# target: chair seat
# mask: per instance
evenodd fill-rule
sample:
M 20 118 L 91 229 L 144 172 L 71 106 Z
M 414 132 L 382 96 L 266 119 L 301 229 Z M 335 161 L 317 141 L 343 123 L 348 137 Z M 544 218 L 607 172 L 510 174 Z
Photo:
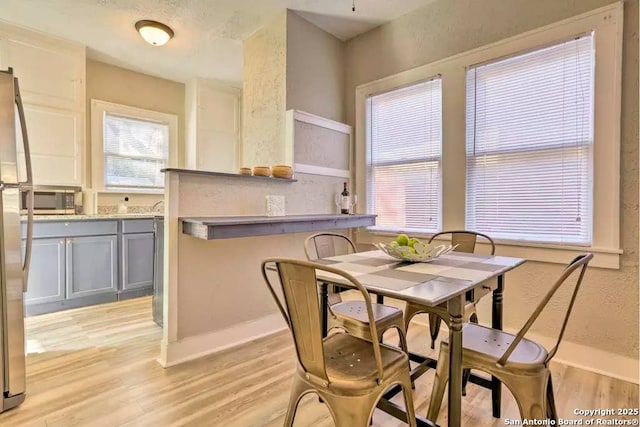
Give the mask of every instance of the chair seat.
M 463 359 L 474 356 L 481 355 L 496 362 L 500 359 L 509 346 L 515 338 L 515 335 L 480 325 L 470 323 L 466 323 L 463 328 Z M 545 348 L 538 344 L 525 338 L 523 338 L 508 359 L 508 363 L 514 363 L 526 365 L 539 365 L 544 363 L 548 354 Z M 446 345 L 448 345 L 448 338 L 442 341 Z
M 372 342 L 344 333 L 335 333 L 324 339 L 323 346 L 326 371 L 331 383 L 342 388 L 353 390 L 367 390 L 375 386 L 378 376 Z M 380 348 L 383 370 L 386 374 L 406 369 L 408 362 L 408 357 L 403 351 L 380 343 Z
M 369 321 L 368 315 L 365 303 L 362 301 L 345 301 L 332 305 L 330 308 L 333 313 L 337 316 L 351 318 L 368 325 Z M 382 304 L 372 303 L 373 314 L 374 320 L 376 323 L 385 321 L 395 317 L 402 318 L 403 314 L 401 309 Z

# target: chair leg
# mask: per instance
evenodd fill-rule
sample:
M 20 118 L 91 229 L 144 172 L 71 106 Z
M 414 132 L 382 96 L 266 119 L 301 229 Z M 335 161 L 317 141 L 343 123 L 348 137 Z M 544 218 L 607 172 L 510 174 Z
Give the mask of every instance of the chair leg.
M 285 419 L 283 426 L 286 427 L 292 427 L 298 403 L 303 394 L 309 390 L 309 387 L 305 383 L 295 376 L 294 377 L 293 382 L 291 390 L 290 397 L 286 414 Z
M 537 377 L 529 377 L 524 381 L 518 377 L 514 377 L 506 376 L 503 382 L 511 391 L 520 409 L 520 414 L 522 419 L 545 419 L 547 414 L 546 395 L 546 375 L 541 375 Z
M 442 321 L 441 317 L 433 313 L 429 313 L 429 324 L 431 339 L 431 349 L 435 349 L 435 342 L 439 333 Z
M 546 393 L 547 413 L 547 418 L 554 420 L 558 425 L 558 417 L 557 410 L 555 405 L 554 390 L 553 392 L 552 377 L 550 373 L 548 381 Z
M 420 312 L 419 308 L 411 303 L 407 302 L 405 307 L 404 314 L 404 326 L 405 332 L 407 332 L 411 320 L 414 316 Z
M 403 379 L 401 384 L 404 398 L 405 402 L 405 406 L 407 415 L 408 423 L 410 427 L 417 427 L 412 389 L 416 387 L 411 380 L 409 372 Z
M 399 326 L 395 326 L 398 332 L 399 338 L 400 348 L 406 353 L 408 353 L 408 348 L 405 330 L 404 330 Z
M 471 370 L 467 368 L 465 368 L 464 370 L 463 368 L 462 383 L 462 395 L 466 397 L 466 386 L 469 380 L 471 374 Z M 476 312 L 474 311 L 469 317 L 469 322 L 473 323 L 478 324 L 478 318 Z
M 375 395 L 353 396 L 348 397 L 332 395 L 327 393 L 322 394 L 323 399 L 328 406 L 334 420 L 335 427 L 368 427 L 377 399 Z
M 429 406 L 427 414 L 427 418 L 435 423 L 439 414 L 445 390 L 449 377 L 448 348 L 441 346 L 434 378 Z

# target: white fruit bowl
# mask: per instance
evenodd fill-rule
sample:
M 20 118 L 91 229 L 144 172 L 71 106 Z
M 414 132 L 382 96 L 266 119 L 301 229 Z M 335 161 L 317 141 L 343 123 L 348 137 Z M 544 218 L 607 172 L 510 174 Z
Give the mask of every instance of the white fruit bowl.
M 374 245 L 390 256 L 403 261 L 412 262 L 430 262 L 442 255 L 454 250 L 458 246 L 446 245 L 431 245 L 423 243 L 416 243 L 413 245 L 414 253 L 409 246 L 400 246 L 394 242 L 392 244 L 378 243 Z

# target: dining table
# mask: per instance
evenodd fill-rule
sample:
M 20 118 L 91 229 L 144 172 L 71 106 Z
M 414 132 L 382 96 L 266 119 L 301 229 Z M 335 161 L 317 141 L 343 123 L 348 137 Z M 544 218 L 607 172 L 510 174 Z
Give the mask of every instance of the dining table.
M 379 303 L 386 297 L 412 302 L 427 306 L 446 304 L 449 317 L 448 326 L 450 347 L 448 401 L 448 426 L 459 427 L 461 423 L 462 386 L 463 381 L 462 360 L 463 312 L 467 294 L 474 291 L 481 291 L 483 287 L 492 290 L 492 328 L 503 330 L 503 294 L 505 283 L 505 273 L 524 263 L 524 259 L 502 256 L 456 252 L 449 252 L 427 262 L 407 262 L 394 258 L 379 249 L 320 259 L 315 262 L 343 270 L 356 278 L 369 292 L 377 295 Z M 323 334 L 327 334 L 328 285 L 348 286 L 343 277 L 317 269 L 317 280 L 322 283 L 320 295 L 323 312 Z M 472 375 L 470 381 L 492 390 L 493 417 L 500 417 L 501 383 L 495 378 L 488 379 Z M 396 386 L 385 394 L 378 404 L 378 408 L 403 421 L 407 421 L 406 410 L 390 400 L 401 388 Z M 436 360 L 417 354 L 409 353 L 410 360 L 419 363 L 410 373 L 413 381 L 436 364 Z M 416 420 L 418 426 L 435 426 L 434 422 L 417 415 Z

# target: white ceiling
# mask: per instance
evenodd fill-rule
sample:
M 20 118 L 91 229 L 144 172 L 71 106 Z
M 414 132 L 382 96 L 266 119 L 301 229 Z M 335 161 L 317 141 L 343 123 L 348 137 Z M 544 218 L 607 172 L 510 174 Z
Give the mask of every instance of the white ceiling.
M 287 8 L 294 10 L 306 19 L 341 39 L 346 40 L 418 8 L 433 0 L 355 0 L 356 11 L 352 12 L 352 0 L 1 0 L 0 19 L 85 44 L 90 58 L 173 80 L 184 81 L 194 77 L 211 78 L 239 85 L 242 79 L 242 41 Z M 134 29 L 134 23 L 141 19 L 153 19 L 169 25 L 175 31 L 175 37 L 164 47 L 155 47 L 144 42 Z

